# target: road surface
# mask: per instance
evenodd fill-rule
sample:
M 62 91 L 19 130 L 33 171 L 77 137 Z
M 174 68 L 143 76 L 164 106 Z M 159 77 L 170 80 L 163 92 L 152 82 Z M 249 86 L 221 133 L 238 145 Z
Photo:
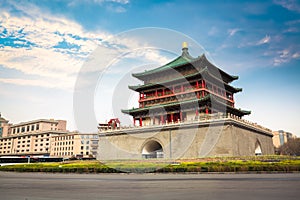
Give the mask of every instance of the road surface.
M 238 199 L 239 200 L 261 200 L 274 200 L 279 199 L 281 200 L 300 199 L 300 173 L 294 174 L 58 174 L 36 173 L 22 173 L 0 172 L 0 200 L 42 200 L 65 199 L 75 200 L 104 199 L 139 199 L 143 200 L 176 199 L 184 200 L 189 199 L 204 199 L 211 200 L 215 199 L 230 200 Z

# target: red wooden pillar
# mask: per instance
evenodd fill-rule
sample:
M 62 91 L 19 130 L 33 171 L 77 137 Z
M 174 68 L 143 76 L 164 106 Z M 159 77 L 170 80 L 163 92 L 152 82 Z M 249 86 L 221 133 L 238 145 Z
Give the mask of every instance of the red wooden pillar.
M 206 106 L 205 113 L 208 114 L 209 114 L 208 108 Z
M 180 120 L 182 123 L 183 119 L 182 121 L 183 116 L 182 118 L 182 112 L 180 110 Z
M 196 88 L 199 88 L 199 83 L 197 79 L 196 84 Z
M 159 96 L 158 95 L 158 90 L 156 88 L 155 93 L 155 97 Z
M 204 94 L 205 83 L 203 79 L 201 81 L 202 93 L 202 97 L 206 96 Z
M 162 125 L 164 121 L 164 116 L 162 114 L 161 117 L 161 121 L 160 119 L 161 123 Z
M 162 96 L 166 95 L 165 94 L 165 89 L 162 89 Z
M 200 97 L 200 93 L 198 91 L 197 93 L 197 99 L 201 98 Z
M 173 113 L 171 113 L 171 122 L 173 122 Z
M 140 116 L 139 120 L 139 124 L 141 128 L 142 126 L 142 118 Z

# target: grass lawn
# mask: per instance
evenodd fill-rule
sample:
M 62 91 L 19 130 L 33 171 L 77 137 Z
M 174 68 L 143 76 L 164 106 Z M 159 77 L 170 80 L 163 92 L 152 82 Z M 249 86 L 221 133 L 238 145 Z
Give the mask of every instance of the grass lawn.
M 54 163 L 41 163 L 25 164 L 9 165 L 0 167 L 0 171 L 29 172 L 39 172 L 62 173 L 121 173 L 125 172 L 140 173 L 154 172 L 157 173 L 169 173 L 192 172 L 198 173 L 217 172 L 236 172 L 240 173 L 251 172 L 261 173 L 276 172 L 300 172 L 300 157 L 282 156 L 249 156 L 245 157 L 213 157 L 189 159 L 170 160 L 158 159 L 136 160 L 125 160 L 104 162 L 96 161 L 73 161 Z

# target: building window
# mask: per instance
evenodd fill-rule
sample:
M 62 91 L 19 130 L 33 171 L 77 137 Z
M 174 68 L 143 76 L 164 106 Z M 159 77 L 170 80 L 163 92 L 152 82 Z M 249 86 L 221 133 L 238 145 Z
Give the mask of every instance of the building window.
M 25 132 L 25 127 L 22 127 L 21 131 L 23 132 L 21 133 Z
M 81 150 L 85 149 L 83 148 L 85 147 L 81 146 Z
M 98 137 L 99 136 L 95 135 L 94 134 L 93 139 L 98 139 Z
M 98 143 L 98 141 L 92 141 L 92 145 L 93 144 L 97 145 Z
M 27 126 L 27 132 L 31 131 L 30 130 L 30 126 Z
M 36 124 L 36 130 L 39 130 L 39 124 Z
M 31 125 L 31 131 L 34 131 L 34 125 Z
M 89 150 L 89 146 L 86 146 L 86 150 Z

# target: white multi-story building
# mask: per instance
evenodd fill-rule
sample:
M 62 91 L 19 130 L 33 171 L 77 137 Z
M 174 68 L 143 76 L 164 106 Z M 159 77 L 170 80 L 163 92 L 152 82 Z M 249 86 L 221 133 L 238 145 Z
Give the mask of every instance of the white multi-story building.
M 66 130 L 66 120 L 41 119 L 15 124 L 8 124 L 9 121 L 0 116 L 0 156 L 48 156 L 69 158 L 73 156 L 78 157 L 96 157 L 98 145 L 98 137 L 97 133 L 93 134 L 86 134 L 75 132 L 70 132 Z
M 97 133 L 93 134 L 86 134 L 76 133 L 72 132 L 74 133 L 65 134 L 63 135 L 53 136 L 51 142 L 52 142 L 51 147 L 51 154 L 49 155 L 56 157 L 73 157 L 71 156 L 78 157 L 96 157 L 97 153 L 98 145 L 98 135 Z
M 51 137 L 55 136 L 68 133 L 66 129 L 66 120 L 43 119 L 35 120 L 12 125 L 13 124 L 8 124 L 8 120 L 2 120 L 5 118 L 2 118 L 1 122 L 2 132 L 2 137 L 0 137 L 0 156 L 15 156 L 38 155 L 49 155 L 51 147 Z

